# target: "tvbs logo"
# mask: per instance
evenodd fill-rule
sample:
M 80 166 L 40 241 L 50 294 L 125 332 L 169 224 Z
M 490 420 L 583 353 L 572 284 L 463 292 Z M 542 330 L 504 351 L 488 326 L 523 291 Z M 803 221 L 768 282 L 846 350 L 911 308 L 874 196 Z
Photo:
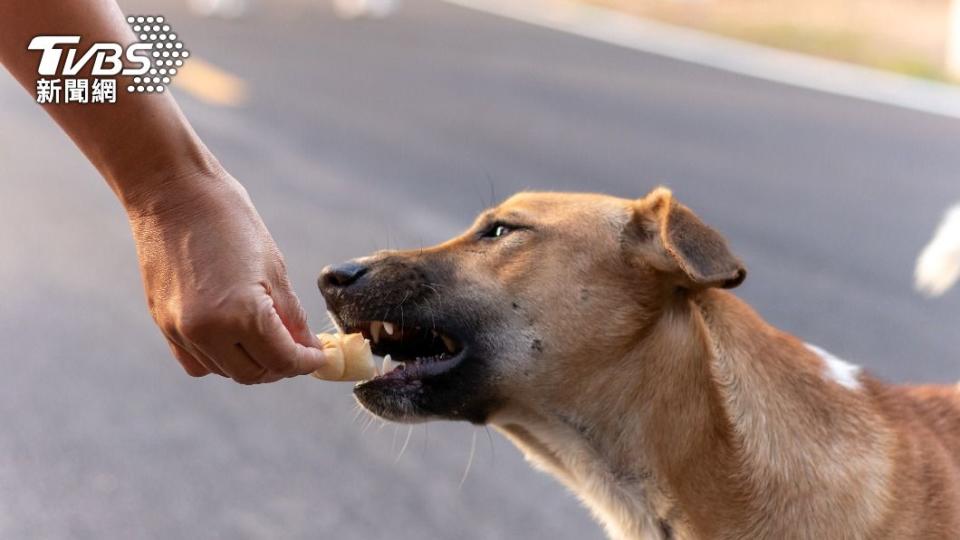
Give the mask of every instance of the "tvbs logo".
M 59 47 L 65 45 L 79 45 L 81 36 L 37 36 L 29 43 L 28 50 L 43 50 L 38 69 L 38 75 L 49 76 L 60 74 L 64 76 L 74 76 L 93 59 L 91 74 L 96 77 L 113 76 L 120 74 L 131 76 L 146 74 L 150 66 L 149 58 L 142 56 L 154 47 L 150 43 L 134 43 L 125 50 L 117 43 L 95 43 L 77 60 L 78 48 L 70 48 L 66 50 L 66 57 L 61 70 L 61 60 L 64 50 Z M 136 64 L 136 68 L 125 68 L 122 60 L 124 56 L 129 63 Z
M 117 79 L 122 76 L 129 81 L 126 90 L 131 93 L 162 93 L 182 66 L 189 53 L 162 16 L 129 16 L 126 20 L 140 40 L 126 47 L 116 43 L 95 42 L 82 51 L 81 37 L 74 35 L 43 35 L 34 37 L 28 45 L 28 50 L 40 51 L 36 99 L 38 103 L 115 103 L 117 98 Z M 77 74 L 89 67 L 89 77 L 77 78 Z

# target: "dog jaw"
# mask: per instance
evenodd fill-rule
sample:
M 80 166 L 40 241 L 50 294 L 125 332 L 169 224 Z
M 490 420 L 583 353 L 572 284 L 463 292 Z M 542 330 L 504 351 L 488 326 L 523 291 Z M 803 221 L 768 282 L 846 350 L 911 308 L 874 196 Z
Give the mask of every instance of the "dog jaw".
M 404 382 L 372 380 L 355 388 L 363 406 L 386 419 L 407 422 L 438 418 L 491 423 L 524 451 L 529 460 L 574 490 L 614 538 L 960 538 L 960 490 L 953 484 L 960 472 L 952 457 L 960 446 L 960 410 L 955 389 L 911 392 L 888 387 L 807 348 L 802 342 L 767 325 L 745 304 L 719 288 L 736 286 L 746 274 L 723 240 L 661 189 L 638 202 L 593 195 L 522 194 L 482 216 L 467 234 L 439 246 L 414 252 L 383 253 L 373 258 L 364 285 L 351 292 L 324 293 L 339 324 L 374 320 L 417 325 L 435 324 L 463 345 L 463 358 L 440 373 Z M 487 237 L 499 220 L 508 234 Z

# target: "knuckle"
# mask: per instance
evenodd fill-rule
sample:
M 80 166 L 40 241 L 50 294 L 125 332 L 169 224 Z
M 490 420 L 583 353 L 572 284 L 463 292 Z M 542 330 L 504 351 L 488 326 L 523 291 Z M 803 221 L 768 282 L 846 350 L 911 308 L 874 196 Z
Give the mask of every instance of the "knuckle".
M 257 285 L 261 288 L 264 295 L 269 296 L 273 294 L 273 285 L 271 281 L 267 279 L 261 279 Z
M 263 329 L 269 328 L 269 325 L 273 323 L 273 319 L 277 314 L 275 306 L 271 298 L 268 296 L 258 300 L 253 308 L 255 311 L 255 318 L 258 328 Z
M 258 298 L 249 308 L 250 315 L 244 325 L 245 329 L 256 333 L 259 335 L 268 335 L 273 331 L 278 321 L 279 314 L 270 296 L 265 296 L 262 298 Z
M 293 300 L 295 301 L 295 305 L 293 309 L 290 317 L 292 322 L 301 325 L 305 324 L 307 319 L 307 315 L 305 310 L 294 295 Z

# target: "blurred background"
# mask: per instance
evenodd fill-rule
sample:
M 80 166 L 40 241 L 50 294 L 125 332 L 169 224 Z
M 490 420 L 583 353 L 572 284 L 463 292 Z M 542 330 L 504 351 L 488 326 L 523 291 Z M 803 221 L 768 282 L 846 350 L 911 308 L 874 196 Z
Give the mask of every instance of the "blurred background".
M 326 326 L 325 307 L 313 284 L 321 266 L 380 249 L 434 244 L 462 230 L 480 210 L 522 189 L 589 190 L 636 198 L 662 183 L 728 237 L 752 272 L 738 292 L 772 323 L 897 383 L 960 380 L 960 291 L 929 300 L 913 290 L 913 263 L 946 209 L 960 199 L 960 120 L 751 78 L 527 24 L 436 0 L 322 1 L 122 0 L 128 14 L 163 14 L 193 54 L 172 88 L 195 128 L 229 170 L 245 184 L 288 261 L 291 277 L 316 330 Z M 0 537 L 42 539 L 244 539 L 603 538 L 601 530 L 559 484 L 528 467 L 515 449 L 490 430 L 451 423 L 405 428 L 373 422 L 355 409 L 349 386 L 303 378 L 248 388 L 218 378 L 190 379 L 172 358 L 146 310 L 124 212 L 93 169 L 22 88 L 0 75 L 0 348 L 5 370 L 0 378 Z M 949 80 L 950 7 L 947 1 L 807 2 L 589 0 L 635 15 L 943 81 Z
M 956 10 L 960 2 L 951 0 L 770 0 L 584 0 L 598 5 L 607 6 L 633 14 L 780 48 L 848 61 L 930 79 L 960 80 L 960 23 Z

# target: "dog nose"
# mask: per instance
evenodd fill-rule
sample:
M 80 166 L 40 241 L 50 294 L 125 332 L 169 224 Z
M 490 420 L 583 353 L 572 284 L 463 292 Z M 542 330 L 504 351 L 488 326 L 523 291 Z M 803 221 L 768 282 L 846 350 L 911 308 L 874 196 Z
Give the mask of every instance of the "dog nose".
M 325 294 L 336 290 L 346 288 L 353 284 L 369 270 L 366 265 L 353 261 L 349 261 L 336 265 L 331 265 L 326 267 L 322 270 L 318 280 L 318 285 L 321 291 Z

